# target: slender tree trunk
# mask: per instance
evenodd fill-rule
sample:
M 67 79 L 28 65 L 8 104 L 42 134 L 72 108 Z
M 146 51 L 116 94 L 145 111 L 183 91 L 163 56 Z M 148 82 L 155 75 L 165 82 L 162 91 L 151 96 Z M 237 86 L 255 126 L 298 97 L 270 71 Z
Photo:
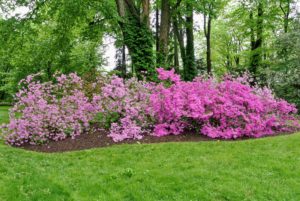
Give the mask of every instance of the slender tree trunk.
M 162 0 L 161 3 L 161 19 L 160 28 L 159 41 L 159 45 L 158 64 L 163 66 L 164 67 L 168 67 L 167 61 L 168 51 L 169 34 L 170 26 L 170 7 L 169 0 Z
M 240 60 L 239 56 L 235 56 L 234 60 L 235 60 L 236 67 L 239 67 Z
M 175 35 L 175 32 L 174 34 L 174 67 L 177 74 L 181 73 L 180 72 L 179 69 L 179 56 L 178 47 L 178 43 L 177 39 Z
M 257 28 L 257 35 L 256 48 L 260 48 L 262 47 L 263 39 L 263 16 L 264 12 L 263 8 L 263 4 L 260 2 L 258 6 L 258 11 Z M 260 56 L 261 58 L 261 54 L 260 52 Z
M 251 43 L 252 55 L 250 71 L 254 77 L 254 81 L 256 81 L 257 75 L 258 77 L 257 72 L 258 68 L 262 66 L 262 50 L 261 50 L 263 42 L 263 27 L 264 29 L 263 20 L 264 11 L 263 6 L 263 2 L 260 1 L 258 4 L 257 11 L 256 30 L 256 40 L 252 40 L 254 39 L 254 30 L 251 30 Z M 252 17 L 252 22 L 254 22 L 253 17 L 253 13 L 251 17 Z
M 209 14 L 208 16 L 204 15 L 204 16 L 204 31 L 206 39 L 207 50 L 206 52 L 207 68 L 207 72 L 210 76 L 212 73 L 212 69 L 211 52 L 211 26 L 212 20 Z
M 53 62 L 49 61 L 48 60 L 46 70 L 48 77 L 49 81 L 50 80 L 53 74 L 51 70 L 52 63 Z
M 284 6 L 282 0 L 280 0 L 280 8 L 283 13 L 283 20 L 284 24 L 283 22 L 284 33 L 287 33 L 288 32 L 289 20 L 290 13 L 291 7 L 290 9 L 291 0 L 287 0 L 283 1 L 286 2 L 286 6 Z
M 283 27 L 284 33 L 288 33 L 289 23 L 290 10 L 290 6 L 291 0 L 287 0 L 283 1 L 286 2 L 286 6 L 284 6 L 282 0 L 280 0 L 280 8 L 283 13 Z M 282 54 L 285 61 L 286 62 L 287 62 L 288 56 L 288 51 L 286 47 L 283 47 L 282 49 L 282 53 L 280 54 Z
M 231 66 L 231 63 L 230 56 L 228 53 L 226 56 L 226 67 L 228 70 Z
M 184 37 L 182 32 L 179 28 L 178 18 L 176 17 L 177 18 L 173 18 L 173 25 L 175 36 L 178 42 L 180 51 L 181 57 L 183 64 L 184 70 L 186 67 L 185 68 L 186 64 L 186 51 L 184 41 Z
M 156 20 L 155 18 L 156 22 L 155 26 L 156 28 L 156 51 L 158 54 L 159 50 L 159 9 L 157 4 L 156 7 L 157 5 L 156 12 Z M 158 4 L 158 2 L 155 3 Z
M 251 37 L 250 35 L 251 47 L 251 52 L 250 63 L 250 67 L 249 69 L 250 71 L 253 75 L 254 76 L 255 71 L 256 73 L 256 64 L 254 58 L 255 52 L 254 54 L 255 50 L 255 33 L 253 25 L 254 23 L 253 11 L 250 11 L 250 15 L 249 15 L 251 27 L 250 26 Z
M 194 34 L 193 30 L 194 26 L 193 21 L 193 5 L 189 2 L 188 1 L 186 5 L 188 13 L 186 17 L 186 66 L 184 66 L 184 79 L 187 80 L 191 80 L 197 75 L 195 62 L 194 47 Z
M 126 66 L 126 47 L 124 44 L 122 47 L 122 70 L 123 78 L 126 78 L 127 73 Z
M 287 14 L 284 19 L 284 33 L 287 33 L 288 31 L 289 21 L 289 17 Z

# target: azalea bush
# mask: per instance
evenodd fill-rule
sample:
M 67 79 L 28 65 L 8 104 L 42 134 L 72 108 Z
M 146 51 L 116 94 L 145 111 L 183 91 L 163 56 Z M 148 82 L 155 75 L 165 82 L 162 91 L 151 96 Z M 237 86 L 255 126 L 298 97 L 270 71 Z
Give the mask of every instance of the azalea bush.
M 29 76 L 20 82 L 21 90 L 15 95 L 16 103 L 10 112 L 10 123 L 2 127 L 7 143 L 18 146 L 27 143 L 33 144 L 42 143 L 52 140 L 62 140 L 68 137 L 73 138 L 90 130 L 95 124 L 99 127 L 108 130 L 108 136 L 117 142 L 127 139 L 141 139 L 146 135 L 153 135 L 158 137 L 168 135 L 178 135 L 190 130 L 214 138 L 231 139 L 245 137 L 261 137 L 267 135 L 271 135 L 281 132 L 289 132 L 300 128 L 296 114 L 297 112 L 295 106 L 275 97 L 270 89 L 250 85 L 247 77 L 234 78 L 227 76 L 222 79 L 198 77 L 192 81 L 187 82 L 181 80 L 179 75 L 175 74 L 173 70 L 169 71 L 159 68 L 158 73 L 159 83 L 140 81 L 134 78 L 125 80 L 114 75 L 110 76 L 97 76 L 91 80 L 83 80 L 74 73 L 67 75 L 54 75 L 54 81 L 42 83 L 36 79 L 38 75 Z
M 38 75 L 29 76 L 25 79 L 20 81 L 21 90 L 16 95 L 16 103 L 10 113 L 10 123 L 6 125 L 2 129 L 8 143 L 17 146 L 27 143 L 35 144 L 45 142 L 49 140 L 62 140 L 69 136 L 74 138 L 89 129 L 89 121 L 94 118 L 95 109 L 100 109 L 97 98 L 90 100 L 86 97 L 82 89 L 83 85 L 82 79 L 73 73 L 68 75 L 57 75 L 54 82 L 41 83 L 35 79 Z
M 108 122 L 108 126 L 110 130 L 109 136 L 115 141 L 121 141 L 125 139 L 141 139 L 145 134 L 149 134 L 151 131 L 152 123 L 153 121 L 151 117 L 151 108 L 149 108 L 149 100 L 153 86 L 153 83 L 149 83 L 144 81 L 139 81 L 134 78 L 128 79 L 130 80 L 125 80 L 116 76 L 112 76 L 110 80 L 102 89 L 102 105 L 103 109 L 101 113 L 100 113 L 106 123 Z
M 151 107 L 157 120 L 154 131 L 155 136 L 163 136 L 172 134 L 177 135 L 182 133 L 187 129 L 191 129 L 208 136 L 212 138 L 221 138 L 230 139 L 242 137 L 258 137 L 275 134 L 275 133 L 292 131 L 299 128 L 298 120 L 296 117 L 297 110 L 294 106 L 283 100 L 275 98 L 271 90 L 267 88 L 251 87 L 246 78 L 241 77 L 235 79 L 228 76 L 221 81 L 211 78 L 206 79 L 199 77 L 190 82 L 181 81 L 178 75 L 174 74 L 174 71 L 166 71 L 159 69 L 159 78 L 164 81 L 157 86 L 150 97 Z
M 10 113 L 10 123 L 2 127 L 7 143 L 14 145 L 19 146 L 25 143 L 36 144 L 43 143 L 52 140 L 58 141 L 70 137 L 74 138 L 79 135 L 90 130 L 92 123 L 109 130 L 109 136 L 115 141 L 121 141 L 125 139 L 141 139 L 144 134 L 149 134 L 153 120 L 149 108 L 149 98 L 154 84 L 143 81 L 139 81 L 134 78 L 127 80 L 114 76 L 99 76 L 91 81 L 84 81 L 73 73 L 68 75 L 58 75 L 54 77 L 54 82 L 41 83 L 35 79 L 38 75 L 29 76 L 18 84 L 23 88 L 15 95 L 16 103 Z

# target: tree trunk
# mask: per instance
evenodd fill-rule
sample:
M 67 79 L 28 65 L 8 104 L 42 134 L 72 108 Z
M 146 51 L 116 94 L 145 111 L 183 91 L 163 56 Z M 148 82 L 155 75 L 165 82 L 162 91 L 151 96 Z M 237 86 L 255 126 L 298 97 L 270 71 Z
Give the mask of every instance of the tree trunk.
M 162 0 L 161 3 L 161 21 L 160 25 L 159 44 L 159 49 L 158 60 L 158 64 L 164 67 L 168 67 L 167 61 L 168 51 L 169 34 L 170 26 L 170 7 L 169 0 Z
M 189 2 L 188 1 L 186 5 L 188 13 L 186 17 L 186 64 L 184 67 L 184 79 L 187 80 L 191 80 L 197 75 L 195 63 L 194 46 L 194 38 L 193 27 L 194 29 L 193 22 L 193 5 Z
M 240 60 L 239 56 L 235 56 L 234 58 L 236 66 L 237 68 L 238 66 L 239 68 Z
M 211 53 L 211 24 L 212 20 L 209 14 L 207 17 L 205 14 L 204 16 L 204 33 L 205 33 L 207 49 L 206 53 L 207 67 L 207 72 L 210 76 L 212 74 L 212 70 Z M 206 19 L 208 17 L 208 20 L 206 24 Z
M 178 75 L 180 73 L 179 68 L 179 59 L 178 46 L 178 42 L 176 37 L 174 33 L 174 65 L 175 71 Z
M 256 64 L 254 59 L 255 45 L 255 33 L 253 25 L 254 23 L 253 11 L 250 11 L 250 15 L 249 15 L 251 27 L 250 26 L 251 37 L 250 35 L 251 39 L 250 37 L 251 45 L 251 51 L 250 62 L 250 66 L 249 70 L 253 75 L 253 77 L 256 71 Z
M 173 27 L 175 36 L 178 42 L 180 51 L 181 57 L 183 64 L 184 70 L 186 67 L 185 68 L 186 64 L 186 51 L 184 41 L 184 37 L 182 32 L 179 28 L 178 18 L 176 17 L 177 18 L 173 18 Z
M 126 78 L 127 71 L 126 70 L 126 47 L 124 44 L 122 47 L 122 70 L 123 78 Z
M 142 0 L 142 11 L 143 9 L 141 16 L 141 23 L 142 21 L 145 25 L 146 24 L 147 27 L 150 28 L 150 0 Z
M 151 30 L 149 26 L 149 21 L 150 9 L 149 0 L 142 0 L 142 6 L 143 12 L 140 12 L 140 9 L 136 7 L 135 3 L 131 0 L 115 0 L 117 5 L 119 16 L 122 18 L 119 22 L 123 35 L 124 39 L 124 43 L 127 47 L 132 61 L 133 74 L 135 73 L 138 79 L 143 79 L 144 75 L 149 80 L 153 79 L 155 74 L 156 74 L 153 61 L 153 38 Z
M 261 51 L 263 40 L 263 16 L 264 12 L 263 7 L 263 3 L 260 1 L 258 4 L 257 11 L 256 30 L 256 41 L 254 38 L 254 30 L 252 26 L 251 33 L 251 45 L 252 55 L 251 62 L 250 71 L 254 77 L 254 81 L 256 81 L 257 75 L 257 71 L 260 66 L 261 68 L 262 62 L 262 49 Z M 253 14 L 250 13 L 250 17 L 252 20 L 253 22 Z
M 289 22 L 290 18 L 289 20 L 290 12 L 290 2 L 291 4 L 290 0 L 287 0 L 285 1 L 287 4 L 285 8 L 282 4 L 282 0 L 280 0 L 280 6 L 281 10 L 283 13 L 283 27 L 284 33 L 288 33 Z M 288 51 L 286 47 L 283 47 L 282 51 L 281 55 L 282 54 L 285 61 L 286 62 L 287 62 L 288 56 Z
M 283 19 L 284 17 L 283 21 L 284 23 L 283 22 L 284 33 L 287 33 L 288 31 L 289 22 L 290 10 L 291 10 L 290 8 L 291 0 L 286 0 L 285 3 L 286 1 L 286 6 L 285 8 L 282 4 L 282 0 L 280 0 L 280 8 L 283 13 Z
M 156 11 L 156 26 L 155 24 L 156 30 L 156 51 L 158 54 L 159 50 L 159 12 L 158 5 L 155 6 L 157 6 Z M 157 1 L 156 4 L 158 4 Z

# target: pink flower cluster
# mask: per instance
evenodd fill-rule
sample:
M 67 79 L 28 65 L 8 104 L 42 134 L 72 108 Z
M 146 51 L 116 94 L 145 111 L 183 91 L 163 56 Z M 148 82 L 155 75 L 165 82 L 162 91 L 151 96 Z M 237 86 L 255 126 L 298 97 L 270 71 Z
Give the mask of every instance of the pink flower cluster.
M 183 133 L 185 129 L 199 130 L 199 132 L 212 138 L 222 138 L 229 139 L 243 137 L 259 137 L 274 134 L 278 132 L 286 132 L 299 128 L 298 118 L 296 120 L 296 107 L 283 100 L 276 99 L 270 90 L 266 88 L 251 87 L 249 84 L 245 84 L 245 79 L 241 78 L 233 79 L 229 76 L 221 81 L 217 81 L 211 78 L 209 79 L 198 78 L 190 82 L 178 81 L 178 76 L 171 71 L 166 71 L 159 69 L 158 71 L 162 80 L 170 80 L 174 82 L 168 87 L 162 83 L 157 85 L 150 98 L 150 102 L 157 121 L 154 131 L 156 136 L 162 136 L 172 134 L 176 135 Z
M 20 82 L 20 86 L 24 86 L 16 95 L 17 102 L 11 110 L 10 117 L 10 123 L 2 128 L 6 137 L 7 143 L 18 146 L 27 143 L 35 144 L 45 142 L 49 140 L 62 140 L 69 136 L 74 137 L 81 134 L 85 130 L 89 129 L 89 121 L 93 118 L 95 109 L 97 104 L 94 104 L 94 100 L 90 101 L 85 95 L 82 90 L 82 86 L 83 80 L 75 74 L 73 73 L 69 75 L 61 75 L 56 77 L 56 83 L 51 82 L 41 83 L 33 79 L 38 75 L 29 76 Z

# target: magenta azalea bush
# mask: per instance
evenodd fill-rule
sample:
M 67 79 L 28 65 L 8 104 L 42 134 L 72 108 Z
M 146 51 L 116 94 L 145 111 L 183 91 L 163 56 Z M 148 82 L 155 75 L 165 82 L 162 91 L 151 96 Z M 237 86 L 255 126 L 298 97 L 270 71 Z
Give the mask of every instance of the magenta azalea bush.
M 295 106 L 288 103 L 286 101 L 275 98 L 270 89 L 266 88 L 251 87 L 249 84 L 245 83 L 245 79 L 241 78 L 233 79 L 228 77 L 219 82 L 214 79 L 205 79 L 198 77 L 194 81 L 188 82 L 180 81 L 179 77 L 172 71 L 166 71 L 159 69 L 159 78 L 173 83 L 169 84 L 160 83 L 152 93 L 150 99 L 151 107 L 157 120 L 154 131 L 155 136 L 163 136 L 172 134 L 177 135 L 182 133 L 187 129 L 197 130 L 202 134 L 206 135 L 212 138 L 221 138 L 230 139 L 242 137 L 259 137 L 274 134 L 278 132 L 286 132 L 294 130 L 299 127 L 298 121 L 295 116 L 297 112 Z
M 182 81 L 179 75 L 174 74 L 174 70 L 168 71 L 161 68 L 157 69 L 160 83 L 151 83 L 134 79 L 125 80 L 116 76 L 100 77 L 93 83 L 87 83 L 74 73 L 67 75 L 55 75 L 55 81 L 51 82 L 41 83 L 34 78 L 38 75 L 29 76 L 20 82 L 21 89 L 16 95 L 16 103 L 10 112 L 10 123 L 2 127 L 7 143 L 18 146 L 27 143 L 33 144 L 42 143 L 52 140 L 62 140 L 68 137 L 74 138 L 79 135 L 90 130 L 92 124 L 108 128 L 110 137 L 115 141 L 121 141 L 127 139 L 141 139 L 145 135 L 153 135 L 158 137 L 168 135 L 178 135 L 190 130 L 214 138 L 233 139 L 243 137 L 261 137 L 267 135 L 271 135 L 281 132 L 289 132 L 300 128 L 296 114 L 296 108 L 284 100 L 276 99 L 270 89 L 250 86 L 245 77 L 233 78 L 226 76 L 220 82 L 216 79 L 198 77 L 190 82 Z M 84 86 L 93 86 L 87 92 Z

